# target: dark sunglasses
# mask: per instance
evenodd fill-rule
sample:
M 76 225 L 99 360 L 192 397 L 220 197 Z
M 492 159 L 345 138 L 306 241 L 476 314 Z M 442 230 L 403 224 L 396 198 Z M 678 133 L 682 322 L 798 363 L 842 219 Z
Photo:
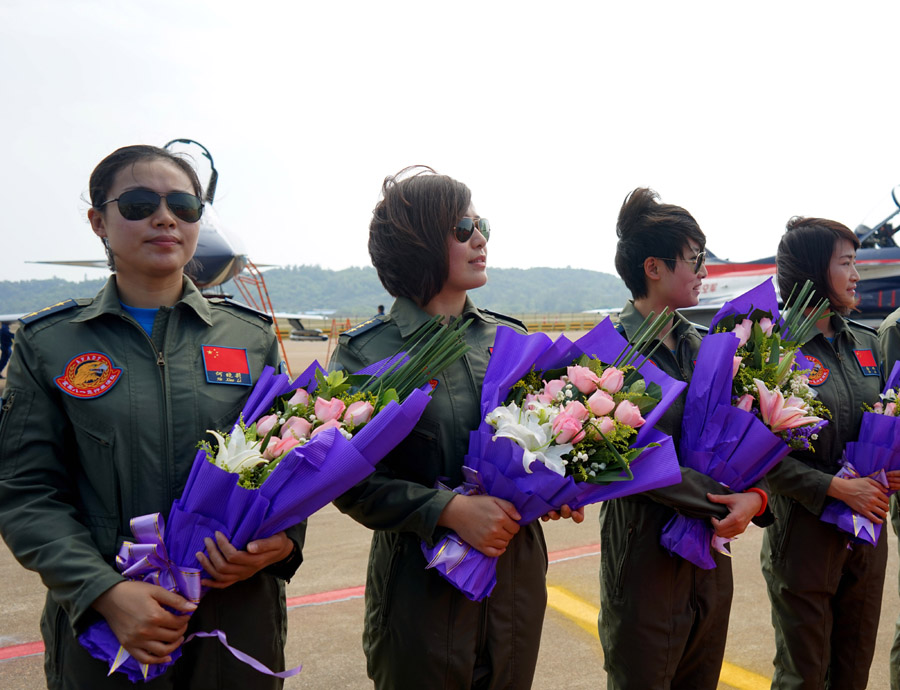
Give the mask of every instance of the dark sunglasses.
M 665 257 L 655 257 L 664 260 L 680 261 L 694 264 L 692 268 L 694 274 L 697 274 L 705 263 L 706 259 L 706 251 L 700 251 L 694 259 L 674 258 L 670 259 Z
M 120 213 L 125 219 L 133 221 L 144 219 L 155 213 L 164 197 L 169 209 L 175 216 L 186 222 L 197 222 L 201 218 L 203 210 L 203 204 L 200 198 L 192 194 L 181 192 L 173 192 L 163 195 L 147 189 L 134 189 L 122 193 L 119 197 L 103 202 L 100 207 L 116 202 Z
M 464 217 L 453 229 L 457 240 L 462 243 L 468 242 L 475 230 L 477 228 L 484 237 L 485 241 L 489 240 L 490 234 L 490 222 L 485 218 L 479 218 L 476 225 L 475 219 L 468 217 Z

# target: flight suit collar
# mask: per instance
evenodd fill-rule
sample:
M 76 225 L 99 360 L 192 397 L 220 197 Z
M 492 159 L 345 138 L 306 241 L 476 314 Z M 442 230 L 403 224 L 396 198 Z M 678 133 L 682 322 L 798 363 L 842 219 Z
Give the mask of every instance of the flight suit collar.
M 73 322 L 85 322 L 105 314 L 111 314 L 122 315 L 126 313 L 121 304 L 117 288 L 115 275 L 112 275 L 94 299 L 79 315 L 72 319 Z M 192 311 L 209 326 L 213 326 L 209 304 L 189 278 L 183 277 L 183 292 L 178 304 Z
M 629 336 L 634 336 L 646 318 L 635 308 L 633 300 L 628 300 L 618 316 L 619 321 L 625 329 L 625 333 Z M 674 320 L 673 332 L 676 339 L 692 328 L 690 322 L 679 313 L 675 311 L 673 316 Z
M 421 307 L 411 300 L 405 297 L 397 297 L 390 310 L 389 318 L 397 325 L 401 336 L 405 339 L 411 335 L 431 318 Z M 498 323 L 497 319 L 477 308 L 467 295 L 461 318 L 465 320 L 475 318 L 488 323 Z
M 830 318 L 830 322 L 835 333 L 834 337 L 836 341 L 842 333 L 854 343 L 859 343 L 858 339 L 849 325 L 847 320 L 840 314 L 833 312 Z M 825 336 L 816 328 L 812 328 L 806 339 L 801 343 L 801 347 L 819 335 Z

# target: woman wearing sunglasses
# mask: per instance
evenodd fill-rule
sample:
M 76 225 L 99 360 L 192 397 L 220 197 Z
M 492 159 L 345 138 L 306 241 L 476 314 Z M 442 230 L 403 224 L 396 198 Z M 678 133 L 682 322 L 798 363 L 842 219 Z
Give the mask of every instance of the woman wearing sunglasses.
M 826 505 L 838 499 L 875 524 L 885 522 L 889 507 L 888 489 L 871 477 L 852 478 L 835 476 L 841 468 L 844 446 L 858 440 L 864 405 L 878 403 L 883 384 L 879 343 L 873 330 L 845 318 L 857 303 L 856 288 L 859 276 L 855 266 L 859 240 L 849 228 L 832 220 L 792 217 L 775 253 L 780 295 L 789 295 L 809 279 L 815 286 L 814 302 L 827 298 L 831 312 L 818 323 L 801 350 L 815 367 L 808 381 L 832 416 L 814 438 L 810 451 L 793 451 L 767 474 L 777 521 L 766 529 L 761 552 L 762 571 L 768 587 L 776 645 L 772 688 L 838 688 L 850 690 L 865 688 L 875 648 L 887 556 L 886 529 L 882 529 L 877 545 L 858 543 L 849 534 L 819 519 Z M 899 472 L 888 472 L 889 489 L 900 489 Z
M 481 387 L 499 324 L 524 332 L 521 322 L 476 307 L 467 293 L 485 284 L 489 222 L 475 212 L 468 187 L 427 167 L 413 167 L 386 179 L 369 227 L 369 252 L 383 286 L 396 299 L 387 315 L 373 319 L 343 334 L 331 363 L 353 372 L 395 353 L 416 329 L 435 315 L 472 321 L 464 336 L 471 349 L 462 359 L 437 374 L 431 401 L 413 433 L 379 464 L 376 472 L 334 502 L 339 508 L 373 531 L 365 595 L 366 609 L 363 641 L 369 675 L 378 689 L 415 688 L 530 688 L 536 662 L 546 599 L 546 549 L 539 523 L 520 527 L 514 505 L 486 495 L 461 496 L 436 485 L 457 486 L 463 479 L 461 470 L 471 431 L 479 425 Z M 497 583 L 491 597 L 473 603 L 433 570 L 426 570 L 420 541 L 436 542 L 450 529 L 487 556 L 499 556 Z
M 707 571 L 669 552 L 659 544 L 662 529 L 676 513 L 711 521 L 718 535 L 728 538 L 741 534 L 765 505 L 756 488 L 747 493 L 731 493 L 710 477 L 682 467 L 682 481 L 677 485 L 603 503 L 601 507 L 601 600 L 599 628 L 609 689 L 677 688 L 699 690 L 716 688 L 723 658 L 732 594 L 731 560 L 715 553 L 717 568 Z M 676 310 L 697 305 L 705 270 L 705 236 L 691 214 L 679 206 L 659 203 L 656 192 L 640 187 L 627 196 L 618 216 L 615 267 L 633 296 L 619 314 L 619 329 L 626 338 L 634 335 L 646 316 L 667 309 L 675 313 L 670 325 L 659 334 L 663 344 L 650 359 L 671 377 L 689 382 L 701 340 L 699 332 Z M 658 427 L 679 443 L 684 401 L 683 393 L 660 420 Z
M 114 564 L 123 540 L 131 539 L 130 518 L 160 511 L 164 517 L 184 486 L 199 441 L 208 429 L 222 429 L 237 417 L 254 379 L 265 365 L 279 365 L 277 342 L 268 317 L 221 299 L 205 299 L 183 272 L 196 247 L 203 208 L 199 179 L 189 163 L 165 150 L 147 146 L 131 146 L 115 151 L 98 165 L 91 177 L 89 223 L 105 246 L 113 276 L 93 299 L 68 300 L 23 318 L 5 392 L 0 423 L 0 533 L 22 565 L 38 572 L 49 589 L 41 626 L 45 647 L 45 669 L 49 688 L 132 688 L 122 673 L 107 678 L 108 666 L 88 655 L 75 636 L 103 616 L 124 648 L 141 663 L 165 662 L 192 630 L 225 630 L 231 644 L 273 668 L 282 668 L 286 618 L 282 578 L 291 576 L 299 563 L 304 527 L 255 542 L 238 552 L 218 533 L 197 559 L 210 578 L 202 582 L 211 589 L 198 606 L 159 586 L 125 579 Z M 217 642 L 197 639 L 184 647 L 182 657 L 147 688 L 279 688 L 282 681 L 265 677 L 239 662 Z M 218 364 L 206 355 L 212 351 L 231 360 L 231 365 Z M 226 375 L 228 386 L 217 382 L 224 367 Z

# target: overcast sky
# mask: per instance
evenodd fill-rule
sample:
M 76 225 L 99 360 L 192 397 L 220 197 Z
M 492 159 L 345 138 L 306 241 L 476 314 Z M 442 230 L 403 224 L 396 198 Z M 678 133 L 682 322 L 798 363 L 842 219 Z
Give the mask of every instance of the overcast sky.
M 795 214 L 831 217 L 854 227 L 900 182 L 897 49 L 900 2 L 789 2 L 493 2 L 489 0 L 297 2 L 210 0 L 0 0 L 0 199 L 0 279 L 103 277 L 103 271 L 32 265 L 28 261 L 102 258 L 102 248 L 85 221 L 88 176 L 100 158 L 122 145 L 194 138 L 212 151 L 220 176 L 216 206 L 223 223 L 243 238 L 252 261 L 285 265 L 316 264 L 329 268 L 369 265 L 366 228 L 384 176 L 413 163 L 425 163 L 470 185 L 477 212 L 492 220 L 489 267 L 567 266 L 612 272 L 617 211 L 628 190 L 645 185 L 692 212 L 707 235 L 709 249 L 726 258 L 745 260 L 773 254 L 786 219 Z

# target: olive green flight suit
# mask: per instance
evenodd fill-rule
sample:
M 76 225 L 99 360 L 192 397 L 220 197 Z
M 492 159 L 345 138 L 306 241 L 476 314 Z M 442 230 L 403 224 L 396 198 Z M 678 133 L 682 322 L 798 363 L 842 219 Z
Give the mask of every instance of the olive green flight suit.
M 13 554 L 25 567 L 38 572 L 49 591 L 40 627 L 45 643 L 45 667 L 49 688 L 134 688 L 122 673 L 107 679 L 107 665 L 91 657 L 78 643 L 75 636 L 100 617 L 90 606 L 104 592 L 124 579 L 113 563 L 123 540 L 133 540 L 129 525 L 130 518 L 159 511 L 165 518 L 173 501 L 181 495 L 198 445 L 208 429 L 229 429 L 242 408 L 251 386 L 208 383 L 200 347 L 214 346 L 245 349 L 253 383 L 266 363 L 277 367 L 280 357 L 269 317 L 222 299 L 206 300 L 188 279 L 181 299 L 173 308 L 160 308 L 150 336 L 121 308 L 114 275 L 94 299 L 70 300 L 23 319 L 10 367 L 0 420 L 0 532 Z M 286 616 L 283 582 L 265 571 L 226 589 L 209 591 L 193 616 L 187 632 L 224 629 L 231 644 L 277 670 L 283 669 Z M 266 677 L 234 659 L 216 640 L 196 639 L 183 647 L 183 657 L 147 688 L 279 688 L 283 681 Z M 66 371 L 77 356 L 92 352 L 102 371 L 120 370 L 115 381 L 101 392 L 91 388 L 89 378 Z M 275 564 L 270 572 L 284 578 L 292 576 L 301 559 L 296 553 L 290 563 Z M 287 532 L 302 548 L 305 524 Z
M 461 466 L 469 444 L 469 432 L 479 427 L 481 387 L 499 324 L 524 332 L 520 323 L 477 308 L 467 300 L 462 319 L 473 321 L 464 335 L 472 349 L 460 360 L 438 374 L 431 401 L 412 434 L 381 462 L 375 472 L 334 502 L 338 508 L 374 531 L 368 565 L 363 646 L 368 660 L 368 675 L 379 689 L 529 688 L 535 668 L 546 601 L 547 550 L 538 521 L 522 527 L 498 562 L 496 586 L 492 595 L 480 603 L 472 602 L 433 570 L 427 570 L 420 540 L 433 544 L 447 532 L 436 523 L 453 493 L 435 488 L 437 479 L 443 477 L 449 487 L 462 482 Z M 343 334 L 331 362 L 351 372 L 394 354 L 429 316 L 409 299 L 397 298 L 387 316 L 376 318 Z
M 707 493 L 722 494 L 731 493 L 714 479 L 688 468 L 681 468 L 682 481 L 677 485 L 601 503 L 601 599 L 599 629 L 609 690 L 638 690 L 678 688 L 694 690 L 716 688 L 723 658 L 733 590 L 731 559 L 718 553 L 712 554 L 718 567 L 707 571 L 680 557 L 670 554 L 660 543 L 661 530 L 676 513 L 702 519 L 727 517 L 727 507 L 708 501 Z M 651 359 L 663 371 L 677 380 L 689 382 L 701 341 L 699 332 L 677 312 L 674 333 L 677 347 L 673 352 L 661 346 Z M 678 448 L 684 405 L 683 392 L 661 419 L 656 428 L 672 436 Z M 644 320 L 630 300 L 618 317 L 626 338 L 633 335 Z
M 827 491 L 840 466 L 844 445 L 857 439 L 864 405 L 877 402 L 884 382 L 879 368 L 863 367 L 856 355 L 869 353 L 880 363 L 880 349 L 873 330 L 833 314 L 831 322 L 836 334 L 831 343 L 817 329 L 801 349 L 817 368 L 810 376 L 810 383 L 833 416 L 812 443 L 815 452 L 793 451 L 767 475 L 776 522 L 765 531 L 760 559 L 771 602 L 776 649 L 772 687 L 847 690 L 866 688 L 878 627 L 887 554 L 885 529 L 876 547 L 866 544 L 851 544 L 852 536 L 819 519 L 828 502 Z
M 883 357 L 883 372 L 885 377 L 889 376 L 896 361 L 900 359 L 900 309 L 897 309 L 886 318 L 878 328 L 878 337 Z M 890 683 L 891 690 L 900 690 L 900 616 L 898 616 L 890 657 Z M 896 494 L 891 499 L 891 523 L 895 534 L 900 534 L 900 503 Z

